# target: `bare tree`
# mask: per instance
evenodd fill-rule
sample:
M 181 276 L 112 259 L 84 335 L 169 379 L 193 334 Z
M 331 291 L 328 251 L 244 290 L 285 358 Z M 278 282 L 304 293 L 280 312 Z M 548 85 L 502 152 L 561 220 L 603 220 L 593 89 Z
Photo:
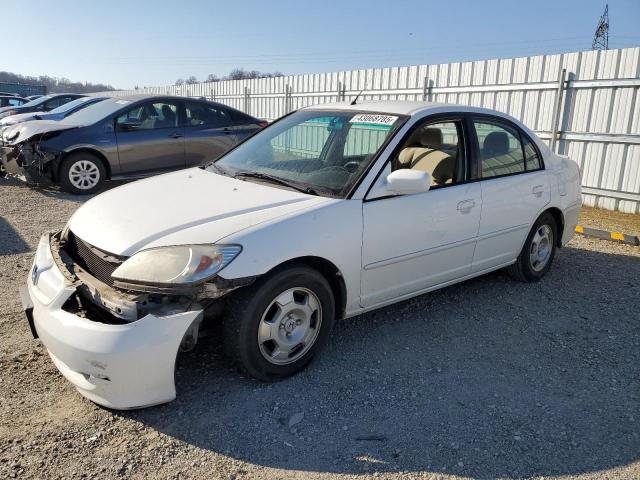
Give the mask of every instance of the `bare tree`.
M 207 82 L 216 82 L 220 81 L 219 77 L 217 75 L 213 74 L 209 74 L 206 79 Z
M 184 79 L 180 78 L 178 78 L 175 83 L 175 86 L 181 86 L 185 84 L 185 83 Z
M 192 85 L 193 84 L 197 84 L 198 82 L 197 78 L 194 76 L 189 76 L 186 80 L 186 84 Z

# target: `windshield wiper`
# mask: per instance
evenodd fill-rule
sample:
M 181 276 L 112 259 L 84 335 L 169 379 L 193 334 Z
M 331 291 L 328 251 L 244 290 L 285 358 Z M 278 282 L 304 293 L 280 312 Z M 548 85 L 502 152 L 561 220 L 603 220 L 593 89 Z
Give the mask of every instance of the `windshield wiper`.
M 244 171 L 240 171 L 234 174 L 234 178 L 242 177 L 249 178 L 254 178 L 274 183 L 292 188 L 303 193 L 319 196 L 319 192 L 308 186 L 302 186 L 292 182 L 282 179 L 278 177 L 263 173 L 258 172 Z
M 225 176 L 230 176 L 226 169 L 224 169 L 217 165 L 216 164 L 215 162 L 212 162 L 208 164 L 200 167 L 201 168 L 207 170 L 205 169 L 213 168 L 216 172 L 221 174 Z

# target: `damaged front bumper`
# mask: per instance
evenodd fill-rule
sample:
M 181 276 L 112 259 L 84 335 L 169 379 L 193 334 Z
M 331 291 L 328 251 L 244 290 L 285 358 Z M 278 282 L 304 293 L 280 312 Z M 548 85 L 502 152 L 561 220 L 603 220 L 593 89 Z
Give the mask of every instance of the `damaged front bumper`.
M 176 357 L 183 338 L 192 334 L 193 327 L 197 328 L 203 316 L 203 311 L 199 304 L 170 305 L 145 314 L 130 322 L 107 322 L 91 319 L 78 313 L 72 301 L 84 283 L 77 277 L 70 276 L 56 252 L 52 252 L 50 234 L 41 238 L 33 265 L 29 274 L 23 302 L 31 315 L 35 329 L 59 371 L 72 383 L 81 394 L 96 403 L 112 409 L 126 409 L 139 408 L 163 403 L 173 400 L 176 396 L 174 374 Z
M 27 142 L 16 144 L 10 144 L 4 141 L 0 145 L 0 162 L 7 173 L 24 178 L 26 182 L 37 184 L 47 184 L 52 182 L 54 168 L 52 168 L 56 163 L 60 156 L 60 152 L 47 151 L 41 150 L 39 146 L 33 142 L 25 141 Z

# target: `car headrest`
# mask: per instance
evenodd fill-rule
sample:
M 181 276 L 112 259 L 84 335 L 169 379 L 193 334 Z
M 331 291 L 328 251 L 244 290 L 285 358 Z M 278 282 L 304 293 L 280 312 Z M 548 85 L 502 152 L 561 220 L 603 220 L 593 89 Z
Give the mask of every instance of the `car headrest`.
M 422 130 L 420 141 L 422 146 L 430 148 L 437 149 L 441 148 L 443 144 L 443 135 L 441 130 L 437 128 L 426 128 Z
M 495 156 L 507 154 L 509 151 L 509 140 L 508 135 L 504 132 L 490 132 L 486 137 L 483 144 L 483 151 L 484 155 L 491 156 Z

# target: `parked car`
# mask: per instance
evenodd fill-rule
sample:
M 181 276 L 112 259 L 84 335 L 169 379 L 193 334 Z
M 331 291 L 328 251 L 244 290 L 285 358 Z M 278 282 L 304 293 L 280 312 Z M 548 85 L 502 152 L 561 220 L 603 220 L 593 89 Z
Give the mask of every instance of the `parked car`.
M 15 107 L 20 106 L 28 102 L 28 100 L 14 95 L 0 95 L 0 108 L 9 107 Z
M 109 97 L 81 97 L 64 104 L 48 112 L 38 112 L 22 113 L 8 116 L 0 119 L 0 129 L 15 124 L 33 120 L 48 120 L 59 121 L 88 106 L 103 100 Z
M 60 121 L 55 122 L 46 120 L 16 125 L 3 130 L 1 159 L 9 173 L 24 175 L 28 180 L 36 182 L 52 181 L 58 183 L 68 192 L 79 194 L 94 193 L 109 179 L 136 178 L 197 165 L 218 157 L 242 140 L 263 127 L 266 123 L 229 107 L 217 103 L 180 97 L 134 96 L 113 98 L 91 105 Z
M 376 102 L 359 105 L 331 104 L 301 110 L 278 120 L 209 165 L 131 183 L 103 193 L 77 209 L 63 231 L 42 237 L 22 295 L 32 332 L 41 338 L 58 369 L 85 397 L 110 408 L 134 408 L 166 402 L 175 398 L 174 367 L 177 351 L 194 347 L 200 330 L 216 318 L 222 318 L 225 352 L 248 374 L 264 382 L 284 378 L 304 368 L 326 343 L 334 320 L 350 317 L 504 267 L 521 282 L 538 282 L 551 267 L 557 249 L 571 240 L 580 210 L 581 194 L 578 165 L 567 157 L 555 155 L 531 130 L 507 115 L 483 108 L 414 102 Z
M 47 112 L 78 98 L 86 96 L 85 95 L 73 94 L 49 94 L 51 95 L 46 95 L 18 106 L 9 106 L 0 108 L 0 119 L 10 115 L 21 113 L 38 112 Z

